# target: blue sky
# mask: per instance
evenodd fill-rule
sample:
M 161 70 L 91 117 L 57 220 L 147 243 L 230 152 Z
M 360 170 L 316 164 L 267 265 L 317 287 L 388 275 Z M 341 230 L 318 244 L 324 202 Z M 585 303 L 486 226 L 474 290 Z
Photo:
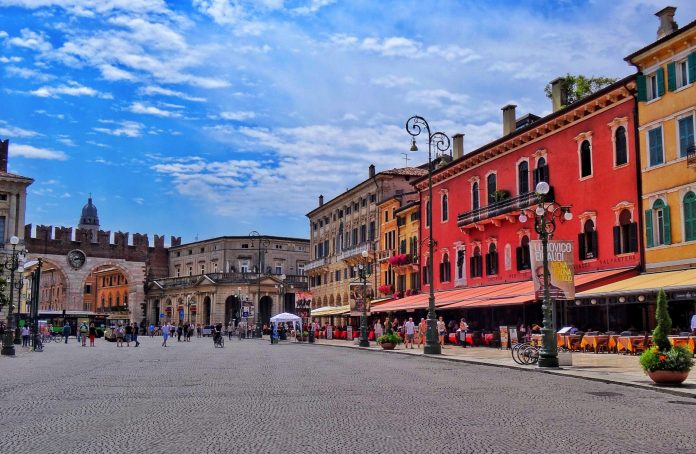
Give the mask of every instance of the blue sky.
M 544 84 L 565 73 L 622 77 L 633 72 L 622 57 L 654 41 L 658 23 L 654 13 L 668 4 L 678 7 L 676 21 L 682 26 L 696 18 L 695 1 L 533 1 L 215 0 L 0 0 L 0 48 L 2 108 L 0 138 L 10 138 L 10 171 L 36 179 L 28 192 L 27 223 L 74 226 L 91 191 L 104 230 L 167 235 L 182 236 L 183 242 L 223 235 L 245 235 L 253 229 L 263 234 L 308 237 L 306 213 L 315 208 L 319 193 L 330 199 L 363 180 L 371 163 L 379 170 L 402 166 L 410 139 L 403 122 L 414 113 L 426 117 L 434 130 L 465 134 L 465 152 L 502 135 L 501 107 L 514 102 L 519 113 L 549 114 L 551 102 L 543 95 Z M 412 153 L 409 164 L 422 163 L 428 156 Z

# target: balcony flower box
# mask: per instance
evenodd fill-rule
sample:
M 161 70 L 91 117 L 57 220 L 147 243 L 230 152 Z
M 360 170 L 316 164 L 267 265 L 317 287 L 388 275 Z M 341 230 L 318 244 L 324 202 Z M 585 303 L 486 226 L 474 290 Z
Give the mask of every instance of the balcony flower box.
M 384 295 L 390 294 L 393 290 L 392 291 L 392 286 L 388 284 L 384 284 L 378 287 L 379 292 Z

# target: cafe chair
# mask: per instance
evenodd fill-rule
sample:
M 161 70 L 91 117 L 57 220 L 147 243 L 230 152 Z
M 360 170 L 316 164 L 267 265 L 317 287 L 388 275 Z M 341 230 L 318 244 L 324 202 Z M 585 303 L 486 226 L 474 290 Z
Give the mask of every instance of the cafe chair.
M 568 349 L 571 351 L 580 351 L 580 346 L 582 338 L 584 334 L 583 332 L 576 332 L 574 335 L 578 337 L 569 337 L 568 340 Z
M 645 333 L 645 336 L 641 339 L 631 339 L 631 349 L 632 353 L 636 354 L 644 352 L 650 345 L 649 335 Z

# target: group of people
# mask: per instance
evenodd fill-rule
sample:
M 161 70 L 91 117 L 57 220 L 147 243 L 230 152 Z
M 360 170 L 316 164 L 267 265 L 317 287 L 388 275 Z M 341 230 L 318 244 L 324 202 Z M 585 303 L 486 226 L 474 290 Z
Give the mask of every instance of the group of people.
M 139 347 L 140 343 L 138 340 L 138 325 L 136 322 L 124 324 L 120 323 L 115 327 L 116 341 L 117 347 L 123 347 L 124 340 L 126 343 L 126 347 L 129 347 L 131 342 L 135 342 L 135 347 Z M 79 330 L 82 331 L 82 325 Z M 84 347 L 84 340 L 83 345 Z

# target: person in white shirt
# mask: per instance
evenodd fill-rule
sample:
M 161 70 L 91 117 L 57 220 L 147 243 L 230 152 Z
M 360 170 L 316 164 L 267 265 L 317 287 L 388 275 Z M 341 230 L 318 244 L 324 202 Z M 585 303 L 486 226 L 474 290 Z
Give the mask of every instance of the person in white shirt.
M 696 336 L 696 310 L 691 319 L 690 327 L 693 335 Z M 696 304 L 695 307 L 696 309 Z
M 29 347 L 29 337 L 30 333 L 29 328 L 26 324 L 22 329 L 21 331 L 22 345 L 24 347 Z
M 413 345 L 415 330 L 415 325 L 411 316 L 408 320 L 404 325 L 405 339 L 405 347 L 409 349 L 409 343 L 411 349 L 414 349 Z
M 167 347 L 166 343 L 168 339 L 171 328 L 171 324 L 167 323 L 162 327 L 162 332 L 163 340 L 162 347 Z

